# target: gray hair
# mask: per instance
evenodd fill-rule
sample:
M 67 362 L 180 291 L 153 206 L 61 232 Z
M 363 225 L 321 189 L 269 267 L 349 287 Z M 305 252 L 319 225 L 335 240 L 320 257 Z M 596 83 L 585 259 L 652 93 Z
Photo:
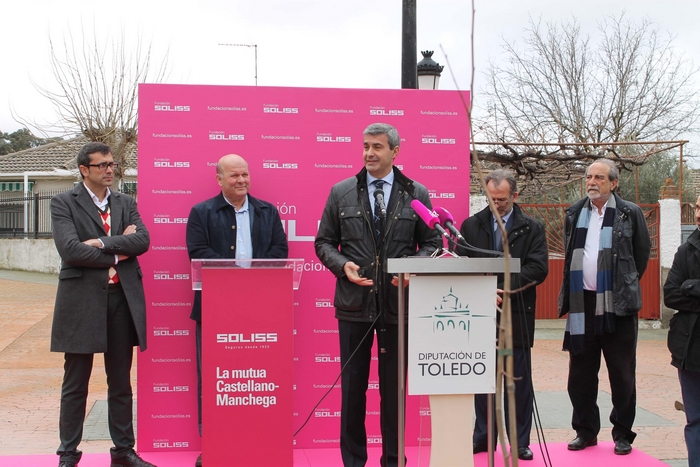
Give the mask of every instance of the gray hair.
M 392 151 L 396 146 L 400 146 L 400 138 L 397 130 L 391 125 L 383 123 L 373 123 L 366 128 L 363 133 L 365 135 L 371 135 L 375 136 L 377 135 L 386 134 L 388 139 L 389 147 Z
M 618 180 L 619 176 L 619 170 L 614 162 L 609 159 L 603 158 L 598 160 L 597 160 L 590 164 L 589 167 L 596 163 L 600 163 L 605 165 L 609 167 L 609 180 L 612 181 Z M 588 172 L 588 168 L 586 172 Z
M 497 169 L 492 171 L 486 176 L 485 181 L 485 185 L 488 185 L 489 182 L 493 181 L 496 187 L 500 185 L 504 180 L 508 182 L 510 186 L 510 194 L 512 195 L 517 192 L 517 182 L 514 175 L 510 170 L 504 169 Z

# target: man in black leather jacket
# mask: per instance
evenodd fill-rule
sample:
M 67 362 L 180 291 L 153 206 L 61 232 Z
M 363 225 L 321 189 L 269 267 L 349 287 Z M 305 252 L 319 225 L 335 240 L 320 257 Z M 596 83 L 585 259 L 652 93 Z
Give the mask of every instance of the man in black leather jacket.
M 373 340 L 373 333 L 377 333 L 383 447 L 381 466 L 395 466 L 398 462 L 398 344 L 397 279 L 385 272 L 387 258 L 429 255 L 439 247 L 441 242 L 437 233 L 420 220 L 410 204 L 416 198 L 430 208 L 429 196 L 425 187 L 402 174 L 392 163 L 399 152 L 400 137 L 392 125 L 376 123 L 367 127 L 364 132 L 364 167 L 357 175 L 334 185 L 326 203 L 315 242 L 317 257 L 337 278 L 334 302 L 339 330 L 341 367 L 344 368 L 341 381 L 342 397 L 340 445 L 343 462 L 346 467 L 364 466 L 367 459 L 367 439 L 365 426 L 366 400 Z M 386 216 L 383 220 L 375 208 L 376 190 L 381 190 L 386 201 Z

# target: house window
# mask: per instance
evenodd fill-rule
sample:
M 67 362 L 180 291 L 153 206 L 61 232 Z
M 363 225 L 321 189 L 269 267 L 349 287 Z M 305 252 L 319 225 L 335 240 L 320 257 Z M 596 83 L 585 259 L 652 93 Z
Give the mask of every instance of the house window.
M 122 180 L 121 183 L 121 192 L 131 195 L 135 195 L 137 192 L 137 182 L 127 182 Z
M 0 182 L 0 192 L 24 192 L 24 182 Z M 34 182 L 28 182 L 28 192 L 32 192 L 33 188 Z

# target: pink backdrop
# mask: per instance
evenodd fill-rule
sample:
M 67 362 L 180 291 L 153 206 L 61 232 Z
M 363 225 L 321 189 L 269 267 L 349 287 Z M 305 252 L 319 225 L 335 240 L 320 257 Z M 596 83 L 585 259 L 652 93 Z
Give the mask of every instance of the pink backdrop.
M 427 186 L 434 204 L 451 210 L 459 225 L 468 214 L 469 188 L 469 129 L 465 110 L 457 91 L 334 89 L 164 85 L 141 85 L 139 91 L 139 210 L 151 235 L 151 250 L 141 257 L 147 301 L 149 342 L 147 352 L 138 355 L 138 450 L 200 450 L 197 422 L 194 322 L 189 319 L 193 294 L 185 240 L 186 220 L 193 205 L 219 193 L 215 178 L 216 161 L 225 154 L 236 153 L 247 159 L 251 174 L 251 195 L 277 205 L 289 240 L 291 258 L 305 258 L 301 288 L 295 292 L 294 429 L 298 429 L 326 391 L 332 386 L 340 370 L 337 330 L 332 304 L 335 279 L 315 257 L 313 241 L 329 189 L 336 182 L 356 174 L 362 167 L 362 131 L 369 123 L 382 122 L 393 124 L 401 136 L 401 151 L 395 162 L 404 173 Z M 339 382 L 312 414 L 309 422 L 294 440 L 296 448 L 337 447 L 340 406 Z M 407 406 L 406 444 L 413 445 L 430 441 L 428 398 L 410 397 Z M 380 444 L 378 386 L 375 366 L 370 381 L 368 408 L 368 445 Z

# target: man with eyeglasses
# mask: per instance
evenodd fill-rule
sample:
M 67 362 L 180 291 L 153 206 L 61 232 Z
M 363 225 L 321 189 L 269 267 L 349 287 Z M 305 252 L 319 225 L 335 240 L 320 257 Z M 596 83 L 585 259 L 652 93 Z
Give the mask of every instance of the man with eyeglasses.
M 506 228 L 511 257 L 521 259 L 521 273 L 511 275 L 511 291 L 530 286 L 511 296 L 512 328 L 516 410 L 516 434 L 508 433 L 509 439 L 516 437 L 518 446 L 517 457 L 522 460 L 533 460 L 533 453 L 529 447 L 532 422 L 534 392 L 531 377 L 531 348 L 534 342 L 536 295 L 536 285 L 544 281 L 548 273 L 548 252 L 544 227 L 541 222 L 525 214 L 515 202 L 518 196 L 516 179 L 510 171 L 498 169 L 489 173 L 485 179 L 486 187 Z M 503 237 L 489 206 L 462 222 L 460 231 L 469 244 L 487 250 L 503 251 Z M 473 437 L 473 453 L 488 451 L 487 395 L 478 393 L 475 397 L 475 409 L 476 419 Z M 474 257 L 489 257 L 486 253 L 470 251 L 458 246 L 457 253 Z M 503 286 L 503 275 L 498 275 L 499 294 Z M 495 444 L 495 421 L 492 440 Z M 506 403 L 506 418 L 509 411 Z
M 273 204 L 251 196 L 249 192 L 251 184 L 249 166 L 245 159 L 239 155 L 230 154 L 221 157 L 217 164 L 216 173 L 216 180 L 222 191 L 214 197 L 197 204 L 191 209 L 186 230 L 186 243 L 190 259 L 221 259 L 225 258 L 238 259 L 265 259 L 288 258 L 288 243 L 277 208 Z M 196 291 L 190 318 L 196 321 L 196 349 L 198 392 L 198 420 L 199 434 L 202 435 L 202 390 L 201 383 L 202 361 L 201 347 L 202 331 L 201 291 Z M 201 453 L 195 461 L 195 467 L 201 467 L 203 462 Z
M 72 190 L 55 196 L 50 203 L 54 242 L 62 261 L 56 297 L 51 338 L 51 351 L 64 353 L 64 375 L 61 394 L 59 426 L 59 467 L 76 467 L 83 453 L 77 449 L 82 437 L 89 383 L 95 353 L 104 353 L 108 392 L 109 429 L 114 445 L 111 449 L 111 466 L 154 467 L 151 463 L 145 461 L 134 451 L 135 439 L 133 427 L 131 373 L 133 347 L 138 345 L 142 351 L 146 349 L 146 320 L 144 291 L 137 257 L 148 250 L 150 237 L 138 213 L 134 199 L 124 194 L 111 191 L 116 165 L 109 145 L 93 142 L 85 145 L 78 154 L 77 163 L 83 181 Z
M 637 434 L 632 430 L 636 409 L 636 353 L 638 330 L 638 313 L 642 306 L 641 278 L 646 269 L 650 254 L 650 237 L 645 217 L 640 207 L 619 197 L 615 191 L 618 185 L 619 172 L 614 162 L 608 159 L 601 159 L 589 165 L 586 175 L 587 196 L 567 209 L 565 220 L 565 257 L 563 278 L 558 304 L 560 317 L 568 314 L 563 349 L 569 351 L 569 371 L 567 389 L 573 407 L 572 426 L 577 435 L 568 445 L 569 450 L 578 451 L 597 444 L 597 436 L 600 430 L 600 413 L 597 403 L 601 353 L 605 358 L 609 376 L 613 408 L 610 414 L 615 455 L 627 455 Z

